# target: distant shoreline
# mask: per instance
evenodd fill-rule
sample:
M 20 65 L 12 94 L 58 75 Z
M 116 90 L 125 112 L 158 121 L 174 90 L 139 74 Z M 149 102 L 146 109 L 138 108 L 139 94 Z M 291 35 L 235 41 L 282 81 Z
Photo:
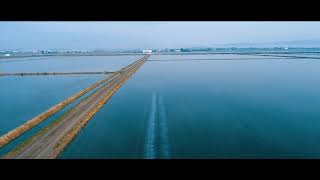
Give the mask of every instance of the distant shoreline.
M 136 55 L 145 55 L 141 53 L 140 54 L 136 53 L 126 53 L 124 54 L 118 53 L 116 54 L 59 54 L 47 55 L 49 54 L 43 55 L 18 55 L 4 56 L 0 56 L 0 59 L 5 59 L 20 58 L 37 57 L 68 57 L 73 56 L 77 57 L 82 56 L 119 56 Z
M 252 52 L 248 51 L 234 50 L 236 51 L 213 51 L 215 52 L 210 51 L 180 52 L 153 52 L 150 54 L 155 55 L 196 55 L 217 54 L 239 54 L 243 55 L 264 54 L 301 54 L 301 53 L 305 54 L 309 53 L 312 54 L 320 54 L 320 50 L 318 51 L 276 51 L 278 50 L 273 51 L 271 50 L 267 51 L 263 51 L 253 50 Z M 18 55 L 4 56 L 0 56 L 0 61 L 4 59 L 20 58 L 41 57 L 69 57 L 90 56 L 126 56 L 145 55 L 145 53 L 86 53 L 88 54 L 82 53 L 75 53 L 73 54 L 38 54 Z

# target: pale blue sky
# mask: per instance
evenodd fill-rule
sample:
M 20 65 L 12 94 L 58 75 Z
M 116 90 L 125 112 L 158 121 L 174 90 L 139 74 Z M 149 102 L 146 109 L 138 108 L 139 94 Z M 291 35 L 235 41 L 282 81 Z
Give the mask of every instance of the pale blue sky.
M 300 40 L 309 39 L 320 39 L 320 22 L 140 22 L 135 22 L 0 22 L 0 49 L 45 49 L 56 48 L 54 49 L 67 48 L 85 49 L 88 48 L 93 49 L 100 48 L 107 49 L 148 48 L 173 48 L 203 46 L 214 46 L 215 44 L 234 43 L 252 43 L 282 41 Z

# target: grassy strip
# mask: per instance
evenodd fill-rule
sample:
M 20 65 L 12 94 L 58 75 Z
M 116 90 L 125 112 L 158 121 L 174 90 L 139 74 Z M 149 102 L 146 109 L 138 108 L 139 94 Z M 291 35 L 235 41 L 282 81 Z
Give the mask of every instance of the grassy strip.
M 66 100 L 63 101 L 57 104 L 46 111 L 37 116 L 18 127 L 10 131 L 4 135 L 0 137 L 0 148 L 4 146 L 13 140 L 20 136 L 27 131 L 31 129 L 42 122 L 50 117 L 74 101 L 90 91 L 97 87 L 101 84 L 105 82 L 118 73 L 116 73 L 112 75 L 111 76 L 101 80 L 87 88 L 77 93 Z
M 9 152 L 1 158 L 8 159 L 13 157 L 16 155 L 22 150 L 38 138 L 42 136 L 45 132 L 54 126 L 60 123 L 67 115 L 71 113 L 72 110 L 82 102 L 89 98 L 91 96 L 88 96 L 84 98 L 79 102 L 75 105 L 74 106 L 74 107 L 70 109 L 61 116 L 56 120 L 55 120 L 45 127 L 38 132 L 34 135 L 23 142 L 17 146 L 11 151 Z M 91 93 L 93 94 L 99 90 L 98 88 Z
M 23 142 L 17 146 L 11 151 L 7 153 L 7 154 L 3 156 L 3 158 L 8 159 L 15 156 L 17 154 L 23 149 L 33 142 L 34 141 L 41 136 L 48 130 L 52 127 L 60 123 L 64 118 L 66 116 L 72 112 L 73 108 L 71 108 L 56 120 L 55 120 L 45 127 L 44 128 L 40 130 L 35 134 L 31 137 L 27 139 Z M 82 102 L 82 101 L 86 100 L 89 96 L 79 102 L 74 106 L 76 106 Z
M 105 95 L 104 96 L 92 110 L 87 113 L 86 114 L 65 136 L 63 136 L 59 143 L 55 146 L 53 152 L 49 155 L 48 159 L 54 159 L 58 157 L 58 156 L 65 148 L 75 137 L 81 130 L 92 118 L 103 106 L 112 96 L 130 77 L 138 68 L 142 66 L 144 62 L 143 63 L 130 72 L 129 71 L 128 75 L 125 75 L 123 79 L 118 83 Z
M 133 70 L 126 75 L 125 76 L 111 91 L 104 96 L 104 97 L 92 111 L 88 112 L 82 120 L 76 124 L 74 128 L 70 130 L 70 131 L 67 135 L 62 138 L 62 142 L 66 141 L 66 143 L 58 143 L 53 153 L 49 158 L 56 158 L 65 147 L 75 136 L 82 128 L 98 111 L 107 101 L 113 94 L 116 90 L 120 88 L 123 83 L 140 67 L 141 67 L 144 62 L 145 61 L 140 61 L 140 63 L 138 59 L 138 63 L 136 64 L 135 65 L 139 65 L 139 67 L 133 67 Z M 30 144 L 45 133 L 48 130 L 62 121 L 64 117 L 70 113 L 74 108 L 72 108 L 65 113 L 57 120 L 49 124 L 49 125 L 42 129 L 37 133 L 16 147 L 2 158 L 11 158 L 18 154 L 19 152 Z M 110 77 L 106 78 L 104 81 L 111 79 L 111 77 L 116 76 L 114 75 L 119 73 L 115 73 Z M 90 97 L 90 95 L 82 100 L 76 105 L 74 107 L 76 106 L 86 99 Z M 134 65 L 134 63 L 130 65 L 128 66 L 130 67 Z M 65 138 L 69 136 L 72 138 Z M 54 153 L 58 151 L 56 154 Z M 144 60 L 146 59 L 145 57 Z M 101 87 L 102 88 L 105 86 Z
M 113 72 L 30 72 L 32 73 L 25 72 L 21 72 L 19 73 L 0 73 L 0 77 L 1 75 L 4 76 L 27 76 L 44 75 L 70 75 L 87 74 L 106 74 L 115 73 Z

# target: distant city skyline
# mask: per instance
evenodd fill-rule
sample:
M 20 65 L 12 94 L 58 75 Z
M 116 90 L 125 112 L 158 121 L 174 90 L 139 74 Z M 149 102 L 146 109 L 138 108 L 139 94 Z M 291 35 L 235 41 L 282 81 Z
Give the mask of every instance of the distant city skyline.
M 226 44 L 254 44 L 292 41 L 305 42 L 302 40 L 308 40 L 314 45 L 320 44 L 320 22 L 140 22 L 135 22 L 0 22 L 0 50 L 25 49 L 107 49 L 111 50 L 126 49 L 146 49 L 196 47 L 209 47 Z

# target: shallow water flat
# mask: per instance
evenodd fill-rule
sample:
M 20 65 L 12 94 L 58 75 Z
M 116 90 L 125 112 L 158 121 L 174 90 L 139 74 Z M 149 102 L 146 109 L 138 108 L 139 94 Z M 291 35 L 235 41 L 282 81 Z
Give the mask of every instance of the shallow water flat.
M 284 56 L 289 57 L 294 57 L 292 58 L 296 57 L 307 58 L 313 59 L 311 58 L 319 59 L 320 57 L 320 53 L 278 53 L 274 54 L 261 54 L 264 55 L 268 55 L 268 57 Z
M 320 64 L 314 61 L 291 59 L 268 60 L 246 61 L 218 61 L 162 62 L 152 61 L 148 62 L 123 86 L 82 131 L 79 135 L 61 155 L 60 158 L 146 158 L 146 147 L 151 144 L 147 137 L 151 127 L 154 137 L 155 154 L 162 152 L 159 144 L 164 141 L 171 158 L 320 158 L 319 132 L 320 102 L 319 90 Z M 154 98 L 154 94 L 163 101 L 160 103 Z M 153 120 L 154 126 L 149 124 L 152 117 L 158 117 Z M 165 59 L 169 56 L 158 57 L 151 57 Z
M 3 59 L 0 62 L 0 72 L 4 73 L 25 72 L 79 72 L 84 71 L 82 72 L 103 71 L 115 71 L 120 69 L 142 57 L 143 56 L 79 56 L 75 57 L 46 57 L 38 58 L 40 57 L 30 58 L 23 58 L 9 59 L 5 63 Z
M 272 59 L 272 58 L 276 59 L 279 57 L 268 57 L 251 55 L 241 54 L 201 54 L 197 55 L 191 54 L 183 54 L 179 55 L 152 55 L 149 60 L 199 60 L 203 59 L 208 60 L 243 60 L 262 59 Z
M 48 109 L 54 105 L 64 100 L 83 89 L 93 84 L 104 77 L 101 75 L 69 75 L 67 76 L 32 76 L 16 77 L 12 76 L 0 77 L 0 82 L 1 86 L 0 91 L 0 115 L 1 113 L 0 122 L 0 135 L 4 134 L 8 131 L 18 126 L 37 115 Z

